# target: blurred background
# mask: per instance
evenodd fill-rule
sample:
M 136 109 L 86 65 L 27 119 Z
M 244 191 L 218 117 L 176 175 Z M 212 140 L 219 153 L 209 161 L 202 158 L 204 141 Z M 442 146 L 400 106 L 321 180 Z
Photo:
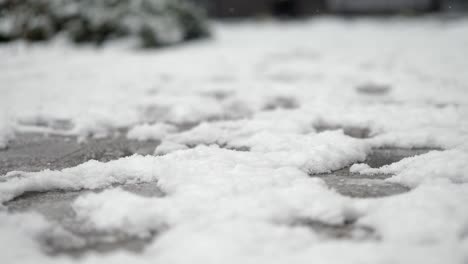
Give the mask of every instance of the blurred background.
M 235 18 L 239 19 L 246 18 L 252 19 L 285 18 L 292 19 L 324 15 L 359 16 L 365 15 L 380 16 L 397 15 L 412 16 L 438 13 L 447 16 L 458 16 L 468 10 L 468 0 L 302 0 L 143 0 L 0 0 L 0 42 L 8 42 L 19 39 L 30 41 L 41 41 L 49 39 L 59 34 L 77 43 L 92 43 L 101 44 L 108 40 L 129 36 L 136 37 L 143 47 L 159 47 L 208 36 L 210 32 L 207 21 L 209 17 L 217 19 Z
M 466 9 L 468 1 L 464 0 L 360 0 L 259 0 L 255 1 L 243 0 L 198 0 L 197 2 L 203 6 L 211 16 L 218 17 L 236 17 L 259 16 L 263 15 L 270 16 L 295 17 L 316 15 L 323 14 L 413 14 L 418 14 L 430 12 L 458 12 Z

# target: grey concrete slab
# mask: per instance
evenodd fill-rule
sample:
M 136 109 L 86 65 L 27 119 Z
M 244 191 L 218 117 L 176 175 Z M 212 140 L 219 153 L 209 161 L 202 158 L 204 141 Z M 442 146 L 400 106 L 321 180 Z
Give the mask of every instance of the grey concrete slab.
M 326 124 L 325 123 L 323 124 L 316 124 L 314 127 L 317 132 L 321 132 L 325 131 L 342 129 L 344 134 L 354 138 L 368 138 L 371 131 L 367 128 L 361 127 L 355 127 L 351 126 L 345 127 Z
M 92 159 L 100 161 L 108 161 L 135 154 L 152 154 L 159 141 L 148 141 L 142 142 L 134 140 L 129 140 L 122 136 L 113 138 L 97 139 L 89 139 L 83 142 L 79 143 L 75 137 L 68 137 L 51 135 L 47 136 L 39 134 L 19 134 L 6 150 L 0 151 L 0 176 L 12 171 L 38 171 L 46 169 L 61 169 L 75 166 Z
M 329 224 L 322 222 L 310 219 L 299 219 L 293 223 L 293 226 L 305 226 L 310 228 L 316 232 L 322 239 L 341 239 L 364 240 L 376 240 L 380 238 L 372 228 L 366 226 L 358 225 L 353 221 L 349 221 L 342 224 Z

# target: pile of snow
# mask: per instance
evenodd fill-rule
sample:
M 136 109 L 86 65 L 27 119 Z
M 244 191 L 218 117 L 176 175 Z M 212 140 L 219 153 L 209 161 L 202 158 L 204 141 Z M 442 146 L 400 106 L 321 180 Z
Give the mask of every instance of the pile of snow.
M 163 148 L 170 144 L 191 146 L 216 144 L 229 149 L 244 150 L 265 155 L 267 159 L 274 160 L 278 164 L 297 167 L 308 173 L 313 174 L 328 172 L 342 168 L 355 162 L 364 160 L 370 151 L 369 145 L 364 141 L 345 136 L 341 130 L 320 132 L 301 133 L 300 131 L 307 131 L 299 125 L 291 125 L 292 121 L 276 122 L 272 120 L 240 120 L 238 121 L 218 122 L 210 124 L 202 124 L 186 132 L 167 136 L 162 145 L 156 148 L 156 154 L 164 154 Z

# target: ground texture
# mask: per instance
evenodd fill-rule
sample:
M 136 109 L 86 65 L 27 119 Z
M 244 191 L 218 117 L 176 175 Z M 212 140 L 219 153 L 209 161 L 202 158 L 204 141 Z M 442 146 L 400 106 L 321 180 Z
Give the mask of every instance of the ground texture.
M 3 263 L 13 263 L 269 263 L 466 263 L 468 258 L 468 74 L 468 21 L 464 19 L 448 20 L 433 17 L 414 19 L 369 19 L 347 20 L 328 18 L 289 23 L 253 22 L 215 25 L 213 39 L 155 51 L 137 50 L 123 42 L 99 48 L 85 47 L 78 48 L 59 39 L 51 43 L 30 45 L 19 42 L 0 47 L 0 81 L 2 114 L 0 119 L 0 254 Z

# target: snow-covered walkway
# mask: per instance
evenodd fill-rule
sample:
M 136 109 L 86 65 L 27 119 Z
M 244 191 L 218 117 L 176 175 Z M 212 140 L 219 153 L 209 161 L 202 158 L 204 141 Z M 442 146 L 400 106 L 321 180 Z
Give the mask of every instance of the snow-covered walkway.
M 214 25 L 215 35 L 213 39 L 160 50 L 135 50 L 122 43 L 101 48 L 75 47 L 58 40 L 52 43 L 29 46 L 21 42 L 0 46 L 0 148 L 7 147 L 15 135 L 34 132 L 78 138 L 81 142 L 91 138 L 124 136 L 132 140 L 161 140 L 153 155 L 135 155 L 107 162 L 89 161 L 72 168 L 34 172 L 14 171 L 0 177 L 0 221 L 0 262 L 5 263 L 53 263 L 57 262 L 112 263 L 466 263 L 468 256 L 468 19 L 444 21 L 434 18 L 408 19 L 350 19 L 322 18 L 303 22 L 248 22 Z M 102 189 L 117 185 L 156 182 L 164 196 L 144 197 L 116 188 L 79 196 L 71 202 L 72 210 L 82 224 L 99 232 L 117 232 L 133 237 L 152 239 L 142 252 L 113 251 L 105 255 L 89 253 L 79 259 L 46 255 L 42 249 L 44 237 L 62 239 L 72 247 L 79 247 L 79 238 L 37 213 L 9 213 L 7 203 L 25 193 L 35 191 Z M 409 188 L 406 193 L 381 198 L 352 198 L 339 193 L 318 176 L 348 168 L 354 174 Z M 369 155 L 379 148 L 430 149 L 434 150 L 378 168 L 369 165 Z M 353 227 L 353 235 L 341 238 L 325 236 L 302 222 L 329 227 Z

